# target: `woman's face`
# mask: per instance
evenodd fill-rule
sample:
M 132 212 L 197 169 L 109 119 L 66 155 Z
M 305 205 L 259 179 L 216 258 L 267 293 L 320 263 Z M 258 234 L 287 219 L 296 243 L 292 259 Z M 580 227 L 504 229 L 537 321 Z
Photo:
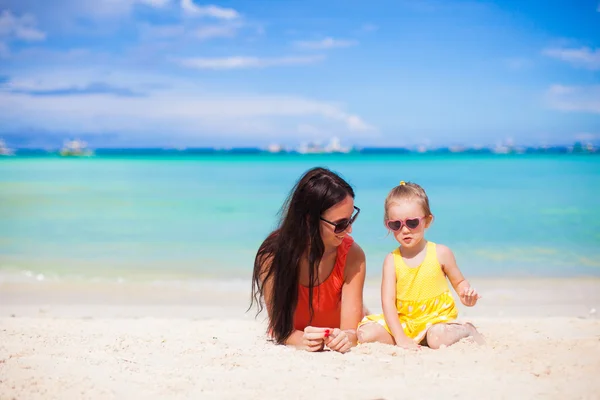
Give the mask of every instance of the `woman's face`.
M 343 231 L 339 233 L 334 233 L 335 226 L 323 220 L 324 219 L 335 224 L 351 218 L 355 212 L 354 205 L 354 200 L 351 196 L 347 196 L 344 200 L 329 208 L 320 216 L 322 217 L 320 228 L 321 237 L 326 248 L 336 247 L 340 245 L 346 235 L 352 232 L 352 225 L 350 225 Z

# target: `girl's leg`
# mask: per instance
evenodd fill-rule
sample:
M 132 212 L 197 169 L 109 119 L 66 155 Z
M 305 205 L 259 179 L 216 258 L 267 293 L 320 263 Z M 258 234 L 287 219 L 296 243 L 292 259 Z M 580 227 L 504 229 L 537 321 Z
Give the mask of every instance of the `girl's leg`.
M 449 346 L 456 343 L 462 339 L 471 336 L 477 344 L 482 344 L 486 343 L 481 335 L 471 323 L 460 324 L 458 323 L 447 323 L 449 324 L 439 323 L 441 324 L 436 324 L 430 327 L 427 332 L 426 337 L 427 346 L 433 349 L 437 349 L 443 346 Z
M 357 335 L 359 343 L 369 343 L 378 342 L 393 345 L 395 344 L 393 337 L 389 334 L 385 328 L 378 323 L 374 322 L 369 322 L 360 326 L 357 330 Z

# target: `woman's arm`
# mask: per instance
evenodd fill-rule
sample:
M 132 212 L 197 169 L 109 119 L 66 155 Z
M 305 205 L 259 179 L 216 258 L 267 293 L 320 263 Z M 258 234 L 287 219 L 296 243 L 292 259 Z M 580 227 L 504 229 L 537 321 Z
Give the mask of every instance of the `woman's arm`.
M 465 306 L 474 306 L 481 297 L 474 288 L 471 287 L 469 282 L 465 279 L 457 265 L 455 257 L 452 251 L 447 246 L 438 244 L 436 247 L 438 259 L 442 267 L 442 269 L 450 281 L 454 289 L 461 301 Z
M 285 341 L 285 345 L 297 347 L 297 348 L 309 351 L 319 351 L 323 349 L 324 345 L 324 339 L 326 335 L 327 328 L 318 328 L 308 326 L 304 331 L 294 330 L 290 336 Z M 263 289 L 263 295 L 269 319 L 271 318 L 272 279 L 265 279 L 271 263 L 271 259 L 267 259 L 262 265 Z
M 330 335 L 325 338 L 325 344 L 332 350 L 344 353 L 357 344 L 357 337 L 356 330 L 359 323 L 363 317 L 363 291 L 366 272 L 366 258 L 364 253 L 358 244 L 353 243 L 347 255 L 344 276 L 345 281 L 342 287 L 341 302 L 340 328 L 332 330 Z

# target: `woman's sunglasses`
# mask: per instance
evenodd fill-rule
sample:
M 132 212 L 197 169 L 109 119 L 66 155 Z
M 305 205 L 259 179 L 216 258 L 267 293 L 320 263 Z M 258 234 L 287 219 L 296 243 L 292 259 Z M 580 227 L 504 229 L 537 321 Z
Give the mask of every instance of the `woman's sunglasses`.
M 343 219 L 338 222 L 332 222 L 325 219 L 321 217 L 320 219 L 325 222 L 334 226 L 334 233 L 338 234 L 344 232 L 349 226 L 353 224 L 360 212 L 360 210 L 358 207 L 354 206 L 354 208 L 357 212 L 351 218 L 347 219 Z
M 403 220 L 387 220 L 386 225 L 390 230 L 395 231 L 399 231 L 404 224 L 408 229 L 414 229 L 418 227 L 423 219 L 427 217 L 422 217 L 420 218 L 410 218 Z

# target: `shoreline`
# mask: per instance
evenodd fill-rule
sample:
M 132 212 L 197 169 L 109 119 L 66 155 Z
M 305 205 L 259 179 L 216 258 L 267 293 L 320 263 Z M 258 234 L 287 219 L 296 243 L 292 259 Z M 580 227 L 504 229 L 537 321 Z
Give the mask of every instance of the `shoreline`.
M 433 158 L 438 157 L 495 157 L 499 158 L 524 157 L 570 157 L 593 156 L 600 154 L 598 148 L 593 146 L 589 147 L 582 146 L 576 149 L 573 144 L 569 145 L 563 144 L 549 147 L 541 146 L 526 146 L 498 147 L 494 146 L 478 147 L 461 146 L 457 148 L 443 146 L 420 149 L 413 147 L 375 147 L 353 146 L 352 148 L 329 150 L 322 148 L 306 151 L 290 148 L 283 148 L 279 151 L 272 151 L 266 148 L 257 147 L 224 149 L 220 148 L 197 148 L 193 147 L 180 149 L 170 148 L 129 148 L 95 147 L 90 154 L 60 155 L 60 147 L 52 150 L 24 147 L 12 149 L 15 153 L 2 157 L 0 153 L 0 160 L 31 159 L 66 159 L 70 160 L 95 159 L 169 159 L 204 158 L 208 159 L 229 158 L 262 158 L 266 157 L 282 159 L 287 158 L 316 158 L 320 157 L 335 158 L 378 157 L 385 156 L 408 157 L 412 158 L 427 157 Z
M 220 311 L 242 318 L 254 311 L 246 312 L 250 304 L 251 280 L 235 280 L 207 279 L 163 281 L 138 281 L 86 280 L 38 281 L 34 279 L 23 281 L 12 281 L 4 279 L 0 281 L 0 316 L 21 315 L 36 316 L 35 309 L 41 307 L 56 310 L 57 315 L 72 314 L 83 316 L 94 316 L 87 309 L 142 307 L 148 310 L 154 307 L 179 307 L 202 310 L 201 314 L 210 317 L 219 317 Z M 466 308 L 458 301 L 455 292 L 451 289 L 462 317 L 541 317 L 558 316 L 583 318 L 600 311 L 600 277 L 578 277 L 573 278 L 474 278 L 469 281 L 483 296 L 476 307 Z M 366 306 L 372 314 L 381 312 L 379 278 L 368 278 L 365 283 L 363 298 Z M 153 316 L 145 311 L 144 316 Z

